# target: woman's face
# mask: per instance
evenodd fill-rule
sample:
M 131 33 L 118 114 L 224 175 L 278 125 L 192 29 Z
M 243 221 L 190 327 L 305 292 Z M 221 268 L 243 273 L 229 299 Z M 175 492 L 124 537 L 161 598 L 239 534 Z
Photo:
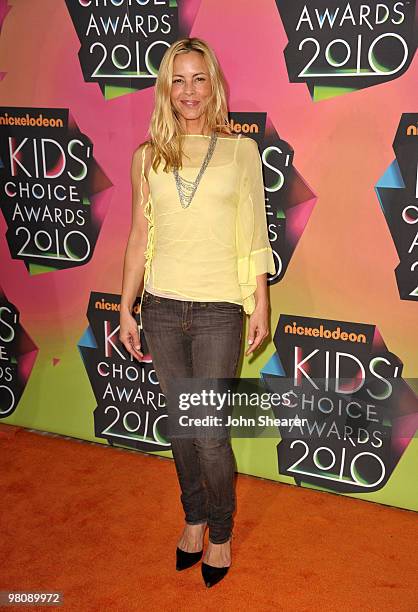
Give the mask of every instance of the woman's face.
M 196 51 L 187 52 L 176 55 L 174 60 L 171 93 L 170 97 L 173 108 L 178 112 L 179 119 L 187 133 L 187 127 L 191 127 L 199 129 L 203 127 L 205 113 L 207 104 L 212 92 L 210 80 L 205 60 L 202 54 Z

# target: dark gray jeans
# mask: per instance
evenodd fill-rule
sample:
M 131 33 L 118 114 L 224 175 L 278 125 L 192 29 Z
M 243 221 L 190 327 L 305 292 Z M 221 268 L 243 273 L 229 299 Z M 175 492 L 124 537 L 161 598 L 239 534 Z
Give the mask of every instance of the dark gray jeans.
M 168 382 L 175 377 L 234 378 L 240 356 L 244 314 L 242 306 L 229 302 L 206 302 L 186 301 L 157 296 L 145 291 L 143 296 L 142 315 L 143 330 L 162 392 L 166 395 Z M 230 436 L 220 438 L 171 438 L 171 446 L 181 490 L 181 498 L 187 524 L 208 523 L 210 542 L 218 544 L 226 542 L 231 536 L 235 506 L 234 476 L 235 465 Z

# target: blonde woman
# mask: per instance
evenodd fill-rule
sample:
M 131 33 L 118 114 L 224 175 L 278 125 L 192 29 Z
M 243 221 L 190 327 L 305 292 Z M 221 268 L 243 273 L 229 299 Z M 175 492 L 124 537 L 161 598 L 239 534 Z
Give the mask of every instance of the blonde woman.
M 178 377 L 235 378 L 241 350 L 244 316 L 249 314 L 247 356 L 260 346 L 269 333 L 268 312 L 267 272 L 275 274 L 273 254 L 268 240 L 261 161 L 256 142 L 248 137 L 233 134 L 229 126 L 224 76 L 213 50 L 200 38 L 186 38 L 173 43 L 163 56 L 155 86 L 155 105 L 150 124 L 149 137 L 134 153 L 132 163 L 132 224 L 125 254 L 120 315 L 120 340 L 133 357 L 140 360 L 143 355 L 138 330 L 142 328 L 162 391 L 166 394 L 168 382 Z M 171 446 L 181 491 L 181 500 L 185 514 L 185 525 L 176 547 L 176 568 L 182 571 L 202 559 L 205 529 L 209 530 L 208 545 L 200 568 L 207 587 L 221 581 L 231 565 L 231 540 L 235 503 L 234 482 L 235 464 L 229 436 L 222 438 L 171 438 Z M 132 316 L 132 308 L 143 280 L 140 323 Z

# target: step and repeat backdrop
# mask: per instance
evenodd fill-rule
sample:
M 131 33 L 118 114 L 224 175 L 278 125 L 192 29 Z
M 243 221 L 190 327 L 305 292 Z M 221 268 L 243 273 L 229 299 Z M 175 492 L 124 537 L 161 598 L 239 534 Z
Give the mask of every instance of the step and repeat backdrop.
M 164 50 L 174 41 L 185 36 L 200 36 L 215 49 L 229 85 L 230 118 L 235 132 L 254 137 L 262 155 L 269 234 L 277 271 L 268 277 L 271 305 L 271 339 L 255 357 L 240 357 L 239 377 L 261 380 L 271 392 L 286 378 L 295 401 L 264 410 L 267 416 L 284 419 L 296 416 L 305 419 L 300 427 L 274 426 L 258 429 L 259 435 L 233 438 L 238 472 L 418 511 L 418 111 L 417 18 L 415 1 L 400 2 L 301 0 L 62 0 L 0 0 L 0 422 L 52 432 L 171 457 L 170 445 L 164 435 L 166 420 L 165 403 L 147 346 L 141 363 L 131 359 L 117 338 L 124 252 L 131 222 L 130 168 L 133 151 L 146 137 L 154 102 L 155 79 Z

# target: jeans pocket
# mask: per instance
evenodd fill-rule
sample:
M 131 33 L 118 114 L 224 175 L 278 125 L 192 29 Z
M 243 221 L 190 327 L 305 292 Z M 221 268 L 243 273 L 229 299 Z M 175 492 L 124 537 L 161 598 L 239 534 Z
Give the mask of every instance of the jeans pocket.
M 239 313 L 239 314 L 243 312 L 243 306 L 232 302 L 210 302 L 209 307 L 213 310 L 220 312 L 228 313 Z
M 152 305 L 158 303 L 159 300 L 152 294 L 146 291 L 145 291 L 143 295 L 143 297 L 141 305 L 141 309 L 144 310 L 148 308 Z

